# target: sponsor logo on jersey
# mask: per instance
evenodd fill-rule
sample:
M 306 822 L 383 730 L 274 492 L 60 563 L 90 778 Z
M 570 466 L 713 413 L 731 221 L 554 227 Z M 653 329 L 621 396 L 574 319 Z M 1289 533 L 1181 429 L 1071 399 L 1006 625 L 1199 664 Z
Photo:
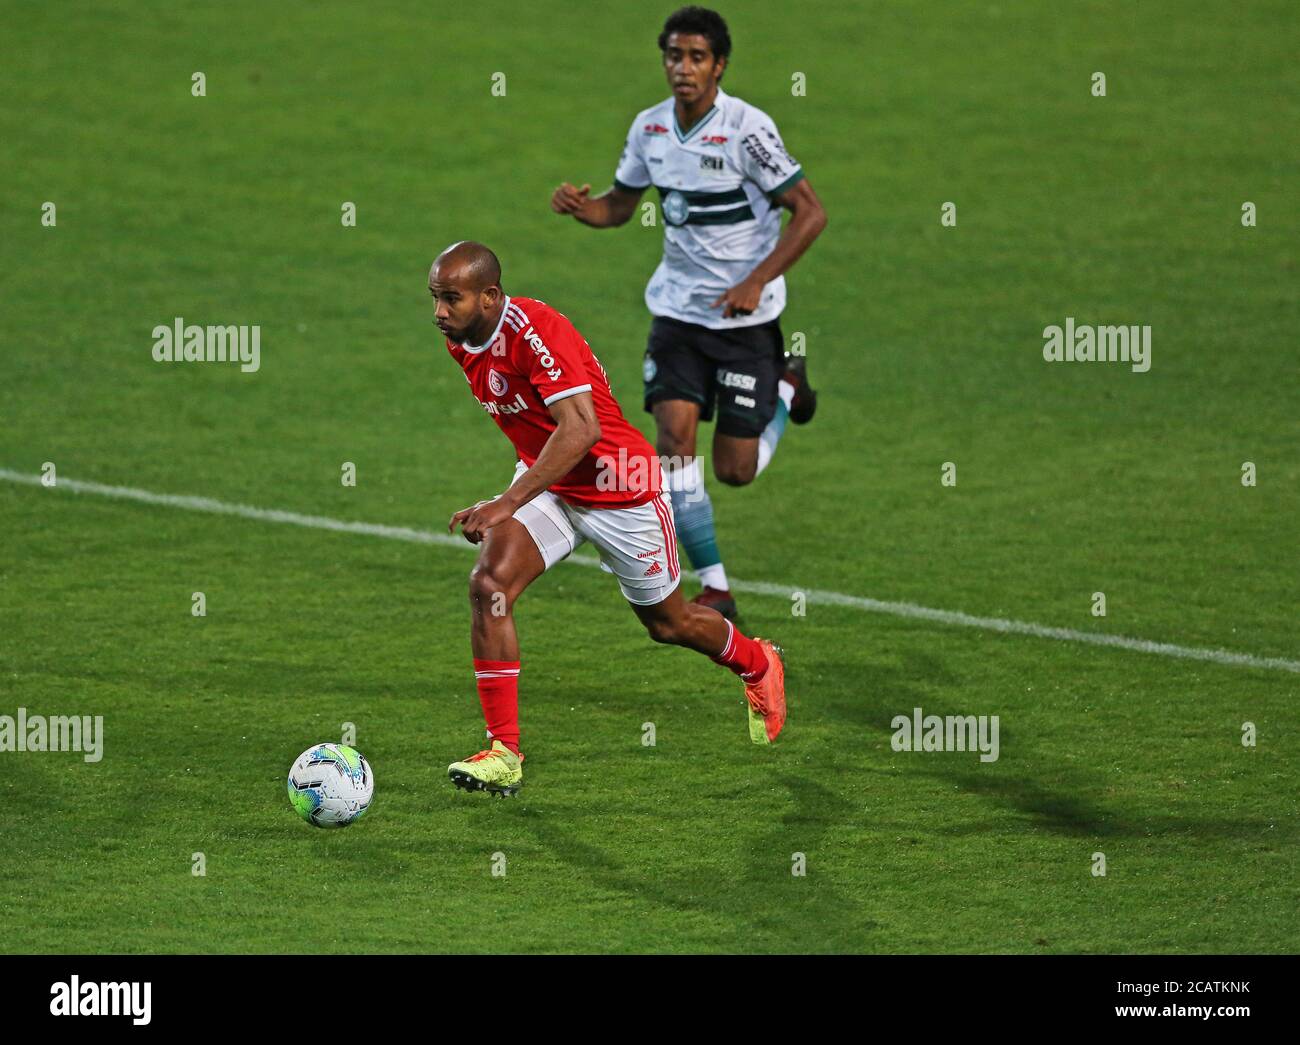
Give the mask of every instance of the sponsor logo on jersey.
M 717 374 L 718 382 L 724 387 L 741 389 L 748 391 L 755 391 L 757 380 L 756 376 L 724 370 L 719 370 Z
M 657 576 L 663 573 L 663 569 L 661 563 L 656 560 L 651 563 L 649 567 L 642 576 L 647 577 Z M 662 546 L 658 546 L 652 550 L 636 554 L 637 559 L 641 560 L 649 558 L 653 559 L 660 554 L 663 550 Z
M 685 224 L 689 216 L 689 205 L 684 195 L 674 189 L 664 196 L 661 206 L 665 221 L 673 226 L 680 226 Z
M 785 148 L 781 140 L 771 128 L 766 126 L 761 128 L 774 149 L 789 162 L 791 166 L 797 166 L 797 163 Z
M 517 392 L 513 401 L 509 403 L 499 403 L 495 401 L 485 402 L 478 400 L 486 413 L 492 416 L 507 415 L 522 413 L 528 409 L 528 404 L 523 398 L 522 394 Z
M 746 150 L 758 165 L 763 169 L 777 176 L 783 175 L 784 171 L 775 161 L 771 153 L 764 145 L 757 134 L 748 134 L 742 141 Z
M 657 123 L 649 123 L 644 126 L 644 133 L 649 134 L 667 134 L 669 129 L 665 126 Z
M 531 325 L 521 336 L 532 348 L 542 366 L 547 368 L 547 373 L 552 381 L 557 381 L 563 373 L 562 368 L 556 366 L 554 359 L 545 343 Z
M 700 155 L 700 169 L 720 172 L 724 170 L 724 160 L 722 156 L 716 155 Z
M 710 136 L 705 136 L 700 139 L 701 143 L 707 145 L 723 145 L 728 141 L 728 137 L 723 135 L 712 135 Z
M 493 395 L 500 396 L 504 395 L 508 387 L 506 379 L 494 369 L 489 369 L 488 374 L 488 385 Z

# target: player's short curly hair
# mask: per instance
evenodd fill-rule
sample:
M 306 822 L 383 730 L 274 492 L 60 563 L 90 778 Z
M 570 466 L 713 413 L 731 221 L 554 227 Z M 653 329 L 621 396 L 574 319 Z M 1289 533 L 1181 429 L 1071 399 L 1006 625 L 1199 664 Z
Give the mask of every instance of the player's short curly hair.
M 662 53 L 666 48 L 669 36 L 673 33 L 705 36 L 709 40 L 710 48 L 715 58 L 728 58 L 731 52 L 731 40 L 726 22 L 718 12 L 703 7 L 692 5 L 680 8 L 669 16 L 658 39 L 658 45 Z

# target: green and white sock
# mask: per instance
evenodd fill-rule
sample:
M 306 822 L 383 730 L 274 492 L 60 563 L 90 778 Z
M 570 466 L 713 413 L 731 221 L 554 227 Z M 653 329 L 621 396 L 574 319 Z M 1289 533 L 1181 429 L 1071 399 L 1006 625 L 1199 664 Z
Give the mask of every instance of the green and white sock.
M 760 436 L 756 474 L 761 474 L 774 455 L 776 447 L 782 436 L 787 424 L 789 413 L 795 390 L 791 383 L 781 380 L 778 385 L 778 393 L 779 401 L 773 417 Z
M 727 579 L 716 540 L 712 503 L 704 484 L 700 457 L 695 457 L 685 466 L 668 472 L 667 477 L 677 533 L 689 561 L 705 586 L 727 591 Z

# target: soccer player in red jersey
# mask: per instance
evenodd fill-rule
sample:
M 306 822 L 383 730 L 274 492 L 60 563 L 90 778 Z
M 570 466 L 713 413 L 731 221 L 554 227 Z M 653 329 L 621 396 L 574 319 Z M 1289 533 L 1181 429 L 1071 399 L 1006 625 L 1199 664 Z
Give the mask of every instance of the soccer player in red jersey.
M 624 417 L 602 367 L 585 340 L 564 315 L 539 300 L 505 295 L 497 256 L 481 243 L 461 242 L 448 247 L 434 261 L 428 278 L 438 325 L 475 398 L 513 444 L 519 459 L 512 484 L 500 495 L 454 513 L 448 527 L 482 548 L 470 576 L 471 641 L 477 685 L 491 747 L 449 767 L 449 777 L 460 788 L 512 795 L 522 782 L 518 701 L 520 654 L 512 613 L 514 603 L 530 583 L 586 540 L 591 542 L 653 640 L 699 651 L 738 675 L 745 684 L 752 741 L 763 744 L 774 742 L 785 721 L 784 669 L 780 649 L 768 640 L 748 638 L 714 609 L 685 601 L 678 590 L 680 576 L 671 501 L 662 489 L 658 458 L 649 443 Z

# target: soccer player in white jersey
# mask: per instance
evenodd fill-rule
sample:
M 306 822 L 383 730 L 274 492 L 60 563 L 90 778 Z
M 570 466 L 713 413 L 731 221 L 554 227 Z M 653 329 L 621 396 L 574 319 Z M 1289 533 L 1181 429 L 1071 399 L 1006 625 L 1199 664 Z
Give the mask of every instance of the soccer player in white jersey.
M 826 214 L 798 162 L 788 154 L 773 121 L 759 109 L 722 91 L 720 84 L 732 47 L 726 23 L 716 12 L 691 5 L 669 16 L 658 40 L 672 97 L 636 115 L 610 189 L 598 196 L 565 182 L 552 194 L 551 209 L 593 227 L 619 226 L 630 220 L 644 191 L 653 186 L 659 193 L 665 229 L 663 258 L 646 287 L 645 301 L 653 317 L 644 364 L 644 405 L 656 421 L 656 449 L 669 467 L 668 482 L 680 539 L 704 587 L 694 600 L 734 618 L 736 610 L 716 540 L 712 508 L 696 453 L 698 422 L 717 418 L 713 442 L 714 475 L 728 485 L 745 486 L 767 466 L 789 419 L 800 425 L 811 419 L 817 403 L 801 356 L 787 355 L 778 319 L 786 303 L 784 274 L 825 228 Z M 780 209 L 793 215 L 782 231 Z

